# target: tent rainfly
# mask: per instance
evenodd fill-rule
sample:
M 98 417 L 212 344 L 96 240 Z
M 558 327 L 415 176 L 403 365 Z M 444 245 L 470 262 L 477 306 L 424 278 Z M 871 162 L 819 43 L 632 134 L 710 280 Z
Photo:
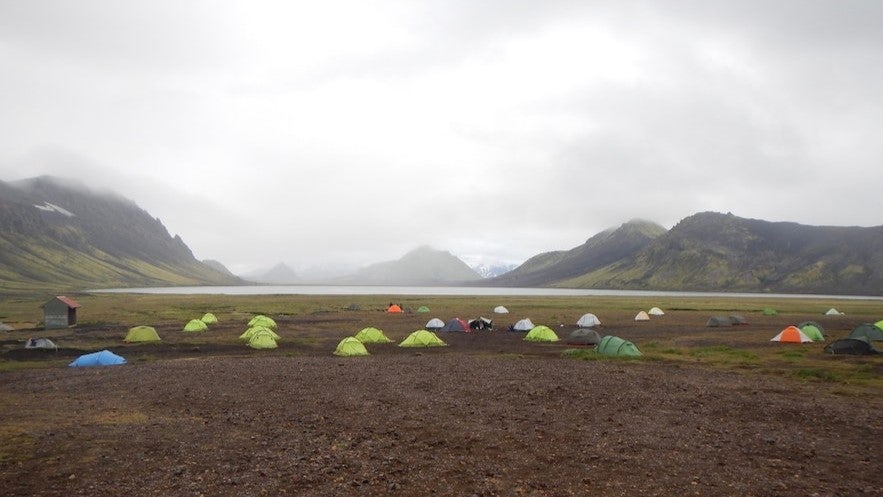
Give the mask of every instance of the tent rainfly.
M 577 326 L 584 328 L 589 328 L 600 325 L 602 324 L 596 315 L 591 313 L 585 313 L 577 322 Z
M 252 348 L 257 349 L 274 349 L 278 347 L 274 334 L 271 330 L 265 328 L 255 331 L 249 339 L 247 345 Z
M 204 323 L 209 324 L 214 324 L 218 323 L 218 318 L 212 313 L 206 313 L 201 319 Z
M 510 312 L 509 311 L 506 307 L 502 306 L 498 306 L 494 308 L 493 312 L 497 314 L 507 314 Z
M 520 320 L 513 325 L 510 329 L 511 331 L 524 332 L 528 332 L 534 328 L 535 326 L 529 318 L 525 318 Z
M 441 319 L 437 318 L 432 318 L 425 324 L 424 328 L 430 331 L 438 331 L 442 329 L 445 325 L 445 324 Z
M 665 314 L 659 307 L 652 307 L 648 312 L 649 315 L 654 316 L 661 316 Z
M 243 341 L 248 342 L 258 333 L 266 334 L 273 338 L 276 342 L 277 341 L 281 340 L 281 336 L 276 333 L 273 329 L 263 326 L 257 325 L 259 326 L 253 326 L 249 328 L 239 336 L 239 339 Z
M 578 345 L 595 345 L 599 343 L 601 339 L 600 335 L 595 330 L 588 328 L 578 328 L 571 333 L 566 341 L 567 344 Z
M 273 329 L 277 329 L 277 323 L 271 318 L 267 316 L 263 315 L 257 315 L 250 320 L 248 324 L 249 328 L 257 326 L 261 326 Z
M 821 325 L 815 322 L 811 321 L 807 321 L 798 325 L 798 328 L 815 342 L 820 342 L 824 341 L 824 331 Z
M 362 356 L 370 355 L 369 353 L 361 341 L 354 337 L 348 337 L 341 340 L 333 353 L 334 355 L 343 357 Z
M 454 318 L 447 321 L 440 331 L 449 332 L 470 332 L 472 331 L 465 320 L 458 318 Z
M 650 319 L 648 313 L 644 311 L 640 311 L 635 317 L 634 320 L 637 321 L 649 321 Z
M 856 327 L 847 338 L 856 338 L 865 337 L 870 341 L 883 341 L 883 331 L 875 325 L 868 323 L 864 323 Z
M 837 355 L 866 355 L 877 354 L 880 352 L 864 337 L 848 338 L 838 340 L 826 346 L 824 350 L 827 353 Z
M 417 330 L 412 333 L 397 345 L 400 347 L 426 347 L 447 346 L 447 344 L 438 337 L 435 333 L 425 330 Z
M 362 343 L 388 343 L 393 341 L 384 335 L 383 331 L 374 327 L 366 327 L 359 331 L 354 337 Z
M 136 327 L 130 328 L 123 342 L 137 343 L 146 342 L 157 342 L 161 340 L 155 328 L 150 326 L 134 326 Z
M 208 328 L 206 324 L 202 321 L 198 319 L 191 320 L 184 326 L 183 331 L 188 332 L 199 332 L 206 331 Z
M 403 313 L 403 310 L 399 305 L 395 304 L 390 304 L 386 311 L 388 313 L 395 314 L 399 314 Z
M 602 355 L 624 357 L 637 357 L 643 355 L 634 343 L 612 335 L 609 335 L 602 338 L 595 351 Z
M 101 351 L 93 353 L 82 355 L 69 364 L 69 367 L 81 367 L 104 366 L 118 365 L 125 364 L 126 360 L 122 357 L 106 349 Z
M 535 326 L 522 340 L 536 342 L 556 342 L 560 340 L 556 333 L 551 329 L 546 326 Z
M 813 340 L 801 331 L 795 326 L 788 326 L 778 334 L 769 341 L 784 343 L 811 343 Z

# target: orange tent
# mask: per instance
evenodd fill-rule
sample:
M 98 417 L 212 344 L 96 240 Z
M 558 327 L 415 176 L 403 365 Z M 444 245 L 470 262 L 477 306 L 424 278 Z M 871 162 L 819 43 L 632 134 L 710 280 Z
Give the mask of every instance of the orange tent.
M 789 326 L 773 338 L 770 340 L 772 341 L 784 343 L 811 343 L 813 340 L 805 334 L 798 328 L 794 326 Z
M 386 312 L 389 313 L 401 313 L 403 312 L 402 308 L 398 305 L 395 304 L 391 304 L 388 308 Z

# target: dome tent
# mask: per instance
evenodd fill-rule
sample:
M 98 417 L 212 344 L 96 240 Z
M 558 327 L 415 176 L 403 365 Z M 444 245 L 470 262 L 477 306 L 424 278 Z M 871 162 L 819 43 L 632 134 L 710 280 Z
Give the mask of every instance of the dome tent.
M 47 338 L 29 338 L 25 344 L 25 349 L 46 349 L 57 350 L 58 348 L 54 342 Z
M 429 313 L 430 311 L 429 307 L 422 305 L 415 311 L 418 313 Z
M 811 321 L 807 321 L 802 323 L 797 326 L 801 331 L 809 337 L 815 342 L 820 342 L 824 341 L 824 331 L 821 325 L 815 322 Z
M 273 331 L 265 328 L 255 331 L 249 339 L 247 345 L 252 348 L 257 349 L 274 349 L 278 347 L 276 339 L 275 340 Z
M 468 325 L 463 319 L 457 318 L 453 318 L 445 323 L 445 325 L 439 330 L 445 332 L 470 332 L 472 331 Z
M 771 341 L 783 343 L 795 343 L 799 344 L 804 343 L 811 343 L 813 340 L 801 331 L 795 326 L 788 326 L 777 335 L 770 340 Z
M 863 323 L 858 326 L 849 334 L 848 338 L 856 338 L 865 337 L 870 341 L 883 341 L 883 330 L 872 324 L 868 323 Z
M 250 320 L 248 324 L 249 328 L 257 326 L 261 326 L 272 329 L 277 329 L 277 323 L 271 318 L 264 315 L 257 315 Z
M 635 317 L 634 320 L 637 321 L 649 321 L 650 319 L 648 313 L 644 311 L 640 311 Z
M 623 357 L 638 357 L 643 355 L 634 343 L 612 335 L 604 336 L 596 348 L 596 351 L 600 354 L 608 356 Z
M 498 306 L 494 308 L 493 312 L 497 314 L 507 314 L 510 312 L 509 311 L 506 307 L 502 306 Z
M 340 341 L 333 353 L 334 355 L 343 357 L 364 356 L 370 355 L 369 353 L 361 341 L 354 337 L 347 337 Z
M 578 328 L 571 333 L 566 341 L 567 344 L 578 345 L 597 345 L 601 340 L 601 338 L 597 331 L 590 328 Z
M 661 316 L 665 314 L 661 308 L 657 307 L 652 307 L 648 312 L 649 315 L 654 316 Z
M 445 325 L 445 324 L 441 319 L 437 318 L 432 318 L 425 324 L 424 328 L 431 331 L 438 331 L 442 329 Z
M 202 321 L 198 319 L 191 320 L 184 326 L 183 331 L 188 332 L 199 332 L 206 331 L 208 328 L 206 324 Z
M 553 330 L 547 327 L 541 325 L 534 328 L 522 339 L 526 341 L 539 342 L 556 342 L 560 340 Z
M 435 333 L 425 330 L 417 330 L 412 333 L 397 345 L 400 347 L 426 347 L 447 346 L 447 344 L 438 337 Z
M 281 336 L 276 333 L 273 329 L 263 326 L 257 325 L 259 326 L 253 326 L 249 328 L 239 336 L 239 339 L 246 342 L 249 342 L 253 336 L 254 336 L 258 333 L 265 333 L 272 337 L 276 341 L 281 340 Z
M 591 313 L 585 313 L 577 322 L 577 326 L 585 328 L 588 328 L 600 325 L 601 323 L 597 316 Z
M 216 316 L 212 313 L 206 313 L 200 320 L 207 324 L 214 324 L 218 323 L 218 320 Z
M 143 343 L 141 342 L 157 342 L 161 340 L 155 328 L 150 326 L 134 326 L 136 327 L 130 328 L 123 342 Z
M 824 352 L 835 355 L 866 355 L 879 354 L 879 352 L 866 337 L 859 337 L 857 338 L 847 338 L 838 340 L 826 346 Z
M 524 319 L 520 320 L 513 325 L 510 329 L 512 331 L 524 332 L 528 332 L 535 327 L 535 326 L 529 318 Z
M 122 357 L 106 349 L 101 351 L 93 353 L 82 355 L 69 364 L 69 367 L 83 367 L 106 366 L 126 364 L 126 360 Z
M 362 343 L 388 343 L 393 341 L 384 335 L 383 331 L 377 328 L 371 327 L 366 327 L 359 331 L 354 337 L 356 339 Z

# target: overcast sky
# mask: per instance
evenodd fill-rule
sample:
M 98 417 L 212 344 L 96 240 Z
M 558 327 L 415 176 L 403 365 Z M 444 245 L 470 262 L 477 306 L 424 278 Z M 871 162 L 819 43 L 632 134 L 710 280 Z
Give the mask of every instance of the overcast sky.
M 199 259 L 216 258 L 238 273 L 284 261 L 296 268 L 342 263 L 354 266 L 396 258 L 424 243 L 468 260 L 520 262 L 540 252 L 575 247 L 597 232 L 639 217 L 670 227 L 685 216 L 709 210 L 762 219 L 818 225 L 883 225 L 883 2 L 876 0 L 589 1 L 455 0 L 421 1 L 242 1 L 0 0 L 0 179 L 7 181 L 44 174 L 73 177 L 126 195 L 183 238 Z

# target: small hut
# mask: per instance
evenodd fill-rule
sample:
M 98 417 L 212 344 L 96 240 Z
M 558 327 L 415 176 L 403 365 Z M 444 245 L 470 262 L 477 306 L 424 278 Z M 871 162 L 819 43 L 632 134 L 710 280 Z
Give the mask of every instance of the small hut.
M 77 324 L 77 310 L 81 305 L 69 297 L 63 296 L 56 296 L 42 306 L 44 313 L 44 327 L 48 329 L 69 327 Z

